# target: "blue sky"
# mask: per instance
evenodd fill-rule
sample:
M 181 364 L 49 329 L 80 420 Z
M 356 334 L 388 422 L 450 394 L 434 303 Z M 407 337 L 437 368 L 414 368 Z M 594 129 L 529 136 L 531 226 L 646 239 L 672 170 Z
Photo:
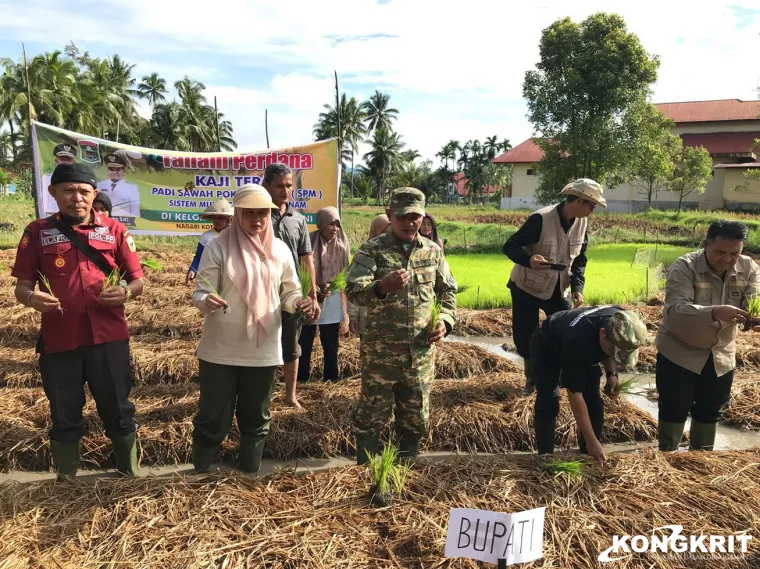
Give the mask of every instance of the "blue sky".
M 0 0 L 0 57 L 20 58 L 22 40 L 29 55 L 61 48 L 71 40 L 95 57 L 117 53 L 136 65 L 135 74 L 139 77 L 156 70 L 171 83 L 187 75 L 206 84 L 209 98 L 218 97 L 220 109 L 232 120 L 237 140 L 244 151 L 265 148 L 264 110 L 269 109 L 270 140 L 273 147 L 310 142 L 313 125 L 324 103 L 334 100 L 332 72 L 338 70 L 342 91 L 361 99 L 378 89 L 391 95 L 392 105 L 401 111 L 397 127 L 408 146 L 431 158 L 449 139 L 466 140 L 495 135 L 517 144 L 533 133 L 520 92 L 525 71 L 536 65 L 541 30 L 565 15 L 578 21 L 599 10 L 619 12 L 650 53 L 660 55 L 661 64 L 653 102 L 756 97 L 760 70 L 753 62 L 760 51 L 760 11 L 756 1 L 706 2 L 703 9 L 694 1 L 544 0 L 531 6 L 497 0 L 322 0 L 216 0 L 209 2 L 162 0 L 112 0 L 106 3 L 87 0 Z

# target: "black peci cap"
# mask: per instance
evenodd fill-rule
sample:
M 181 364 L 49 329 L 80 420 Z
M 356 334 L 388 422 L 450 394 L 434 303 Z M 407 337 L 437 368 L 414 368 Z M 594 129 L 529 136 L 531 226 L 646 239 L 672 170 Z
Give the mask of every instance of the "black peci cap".
M 78 163 L 72 164 L 60 164 L 56 166 L 51 178 L 51 185 L 54 185 L 65 182 L 73 182 L 89 184 L 95 189 L 97 185 L 94 173 L 87 165 Z
M 55 147 L 53 152 L 54 156 L 66 156 L 71 158 L 76 159 L 76 148 L 69 144 L 60 144 Z

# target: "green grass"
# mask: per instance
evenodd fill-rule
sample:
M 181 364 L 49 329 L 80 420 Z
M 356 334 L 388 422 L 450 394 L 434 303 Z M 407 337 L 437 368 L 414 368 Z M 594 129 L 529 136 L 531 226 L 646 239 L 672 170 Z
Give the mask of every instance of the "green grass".
M 590 246 L 588 253 L 589 261 L 586 270 L 586 285 L 584 293 L 586 304 L 625 303 L 643 300 L 645 295 L 646 277 L 646 268 L 631 265 L 636 249 L 653 246 L 642 244 L 615 244 Z M 513 264 L 506 256 L 497 254 L 466 255 L 458 254 L 447 255 L 447 259 L 458 284 L 466 286 L 467 290 L 457 295 L 457 305 L 464 308 L 511 308 L 511 297 L 506 287 Z M 667 265 L 692 249 L 661 244 L 657 249 L 656 259 Z

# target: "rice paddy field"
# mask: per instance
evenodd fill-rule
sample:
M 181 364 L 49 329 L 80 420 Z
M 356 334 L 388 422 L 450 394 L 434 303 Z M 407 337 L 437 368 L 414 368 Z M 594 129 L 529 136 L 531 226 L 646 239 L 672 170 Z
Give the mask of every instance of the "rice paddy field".
M 576 568 L 598 567 L 598 555 L 613 544 L 613 535 L 646 535 L 662 525 L 681 524 L 686 535 L 754 535 L 745 554 L 734 556 L 705 556 L 684 561 L 664 554 L 636 553 L 613 564 L 621 568 L 755 569 L 760 566 L 760 450 L 665 453 L 635 448 L 655 445 L 656 420 L 626 400 L 605 399 L 604 444 L 629 443 L 630 452 L 610 454 L 602 467 L 577 454 L 577 434 L 567 399 L 561 401 L 556 434 L 557 460 L 551 463 L 534 456 L 533 397 L 522 397 L 523 373 L 518 364 L 485 348 L 453 340 L 439 344 L 431 400 L 431 426 L 422 450 L 453 454 L 436 462 L 424 456 L 411 466 L 404 486 L 390 507 L 374 507 L 369 499 L 370 475 L 367 467 L 343 466 L 318 473 L 300 474 L 284 469 L 262 479 L 243 475 L 233 469 L 239 436 L 235 428 L 217 456 L 221 468 L 212 475 L 152 476 L 129 480 L 103 478 L 0 484 L 0 568 L 100 569 L 106 567 L 204 569 L 450 568 L 473 569 L 485 566 L 471 560 L 443 558 L 449 509 L 456 507 L 511 512 L 546 506 L 543 558 L 525 567 Z M 160 267 L 146 269 L 146 294 L 128 304 L 126 312 L 132 335 L 133 400 L 137 409 L 139 459 L 143 466 L 177 466 L 189 463 L 193 417 L 198 399 L 196 348 L 203 320 L 189 302 L 191 290 L 184 285 L 185 273 L 195 247 L 195 238 L 139 238 L 140 258 L 159 262 Z M 51 468 L 48 438 L 49 406 L 41 386 L 34 348 L 40 316 L 14 302 L 9 271 L 24 220 L 4 221 L 24 208 L 0 205 L 0 291 L 0 471 L 46 472 Z M 349 417 L 360 390 L 359 341 L 354 337 L 341 342 L 338 383 L 320 383 L 321 349 L 315 345 L 310 382 L 297 387 L 303 411 L 285 406 L 282 384 L 276 387 L 265 457 L 280 460 L 354 456 L 355 448 Z M 490 219 L 491 212 L 466 212 L 465 221 L 441 217 L 448 236 L 447 257 L 459 284 L 470 287 L 458 296 L 460 308 L 456 336 L 510 337 L 512 324 L 506 285 L 511 264 L 497 249 L 469 238 L 503 240 L 519 218 Z M 589 253 L 586 301 L 629 303 L 644 316 L 653 339 L 663 309 L 656 299 L 646 303 L 647 266 L 670 262 L 693 247 L 690 243 L 605 242 L 594 236 Z M 760 431 L 760 336 L 742 332 L 737 340 L 738 367 L 731 402 L 722 425 Z M 82 442 L 82 471 L 112 467 L 111 450 L 91 400 L 85 407 L 86 434 Z M 641 353 L 640 371 L 652 370 L 656 351 L 649 345 Z M 354 216 L 369 223 L 373 213 L 360 209 L 343 214 L 347 221 Z M 383 441 L 394 438 L 391 422 L 383 429 Z M 461 226 L 473 226 L 465 247 Z

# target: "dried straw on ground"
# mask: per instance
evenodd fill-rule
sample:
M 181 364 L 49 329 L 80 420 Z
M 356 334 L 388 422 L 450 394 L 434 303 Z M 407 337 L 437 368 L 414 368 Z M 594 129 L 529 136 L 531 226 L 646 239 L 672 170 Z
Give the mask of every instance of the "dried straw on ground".
M 731 391 L 731 397 L 722 422 L 727 424 L 749 429 L 760 430 L 760 375 L 739 373 L 735 375 Z
M 500 453 L 515 450 L 535 450 L 532 422 L 533 398 L 520 397 L 521 375 L 514 373 L 496 373 L 465 380 L 439 380 L 433 386 L 431 409 L 431 432 L 423 444 L 424 449 L 475 451 Z M 273 419 L 266 449 L 267 456 L 280 459 L 348 455 L 355 451 L 349 415 L 358 397 L 360 386 L 358 380 L 334 384 L 310 383 L 299 386 L 299 398 L 306 410 L 300 411 L 284 406 L 282 389 L 277 389 L 273 403 Z M 193 416 L 197 410 L 198 384 L 144 385 L 133 390 L 142 464 L 181 464 L 189 461 Z M 50 467 L 47 434 L 49 427 L 49 407 L 42 389 L 5 389 L 0 400 L 0 470 L 41 470 Z M 625 402 L 607 400 L 606 405 L 606 422 L 602 442 L 649 441 L 656 437 L 656 424 L 646 413 Z M 110 444 L 103 432 L 93 402 L 89 400 L 85 410 L 87 433 L 82 442 L 83 459 L 87 467 L 109 465 Z M 577 442 L 571 411 L 564 397 L 557 422 L 557 447 L 575 447 Z M 234 431 L 222 447 L 221 458 L 226 461 L 234 460 L 239 435 Z M 386 427 L 383 438 L 391 437 L 390 427 Z
M 478 310 L 459 309 L 457 312 L 457 321 L 452 333 L 461 336 L 473 336 L 504 337 L 512 335 L 512 313 L 511 309 Z
M 412 468 L 403 495 L 389 508 L 377 509 L 368 506 L 369 477 L 366 468 L 346 467 L 316 474 L 297 475 L 285 472 L 260 480 L 235 473 L 217 475 L 121 480 L 76 481 L 62 485 L 51 482 L 6 486 L 0 490 L 0 557 L 3 569 L 36 567 L 40 569 L 122 567 L 168 567 L 179 569 L 270 567 L 284 569 L 387 569 L 396 568 L 478 569 L 479 561 L 443 558 L 450 508 L 459 507 L 514 512 L 545 506 L 544 558 L 525 567 L 596 568 L 599 554 L 613 545 L 613 536 L 650 534 L 655 527 L 678 523 L 686 535 L 757 535 L 760 530 L 760 450 L 723 453 L 659 453 L 650 451 L 610 457 L 605 468 L 587 465 L 584 479 L 544 473 L 538 459 L 532 456 L 480 457 L 432 464 L 422 459 Z M 635 554 L 614 563 L 619 569 L 753 569 L 760 566 L 760 543 L 752 538 L 747 554 L 723 557 L 707 554 L 680 562 L 662 554 Z

